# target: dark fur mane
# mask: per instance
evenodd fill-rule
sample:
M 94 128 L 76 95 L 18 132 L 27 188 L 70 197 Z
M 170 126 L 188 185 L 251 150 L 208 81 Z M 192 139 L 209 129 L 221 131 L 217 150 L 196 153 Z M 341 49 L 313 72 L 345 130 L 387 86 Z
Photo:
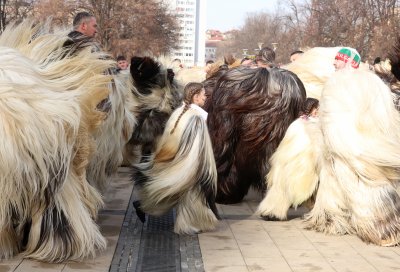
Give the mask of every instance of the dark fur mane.
M 155 143 L 157 139 L 163 132 L 167 121 L 172 111 L 181 105 L 182 96 L 178 86 L 174 80 L 174 72 L 170 69 L 165 69 L 155 60 L 150 57 L 132 57 L 130 71 L 136 88 L 139 93 L 136 94 L 141 104 L 139 109 L 139 113 L 137 125 L 131 138 L 129 143 L 133 145 L 142 145 L 142 154 L 146 156 L 154 151 Z M 154 96 L 150 97 L 151 93 Z
M 151 86 L 158 84 L 158 77 L 157 77 L 160 73 L 160 64 L 151 58 L 149 57 L 132 57 L 131 61 L 130 72 L 132 76 L 139 91 L 143 94 L 149 94 Z
M 205 100 L 204 110 L 208 112 L 209 106 L 210 108 L 211 98 L 212 94 L 217 83 L 219 78 L 228 71 L 228 68 L 224 65 L 225 66 L 220 66 L 218 70 L 213 73 L 210 77 L 203 81 L 203 85 L 205 90 L 205 93 L 207 97 L 206 102 Z
M 286 70 L 275 68 L 268 70 L 264 68 L 251 69 L 242 67 L 231 70 L 222 75 L 218 81 L 211 98 L 211 104 L 209 108 L 208 123 L 211 138 L 213 145 L 218 174 L 218 184 L 217 203 L 235 203 L 241 201 L 251 185 L 263 189 L 263 180 L 269 168 L 268 160 L 278 146 L 291 122 L 296 119 L 306 96 L 303 84 L 295 74 Z
M 398 81 L 399 79 L 400 81 L 400 37 L 399 37 L 394 45 L 392 50 L 388 55 L 391 65 L 391 71 Z

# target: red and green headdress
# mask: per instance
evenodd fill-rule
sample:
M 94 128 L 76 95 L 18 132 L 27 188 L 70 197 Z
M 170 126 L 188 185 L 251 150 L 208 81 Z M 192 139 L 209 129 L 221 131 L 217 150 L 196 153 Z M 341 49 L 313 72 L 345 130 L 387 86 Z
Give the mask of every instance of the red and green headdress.
M 356 69 L 358 68 L 361 61 L 361 58 L 359 54 L 355 49 L 347 47 L 344 47 L 338 51 L 335 57 L 335 59 L 341 60 L 345 62 L 346 63 L 351 62 L 351 67 L 355 68 Z

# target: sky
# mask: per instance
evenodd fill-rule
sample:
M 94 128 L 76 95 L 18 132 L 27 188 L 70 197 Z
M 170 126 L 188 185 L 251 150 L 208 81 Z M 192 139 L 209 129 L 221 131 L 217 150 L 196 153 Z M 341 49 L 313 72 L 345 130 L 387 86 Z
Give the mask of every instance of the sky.
M 207 29 L 214 29 L 222 31 L 230 30 L 235 28 L 239 28 L 244 25 L 246 14 L 249 13 L 262 11 L 269 12 L 274 12 L 276 8 L 277 4 L 279 0 L 207 0 L 206 6 L 207 12 Z

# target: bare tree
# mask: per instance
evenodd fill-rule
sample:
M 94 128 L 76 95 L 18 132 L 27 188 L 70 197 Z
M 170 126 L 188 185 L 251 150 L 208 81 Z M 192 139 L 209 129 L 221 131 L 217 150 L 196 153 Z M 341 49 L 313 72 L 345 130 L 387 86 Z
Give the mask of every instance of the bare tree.
M 371 61 L 377 56 L 385 57 L 397 38 L 400 26 L 400 13 L 399 0 L 355 0 L 351 1 L 343 0 L 284 0 L 284 7 L 273 14 L 264 12 L 249 14 L 243 26 L 231 40 L 222 43 L 216 52 L 219 57 L 229 52 L 241 57 L 241 49 L 249 49 L 249 53 L 254 53 L 255 44 L 262 41 L 267 47 L 273 42 L 278 43 L 277 56 L 277 62 L 286 63 L 289 59 L 289 55 L 292 51 L 302 48 L 321 46 L 350 46 L 356 48 L 364 59 Z
M 6 25 L 6 12 L 5 7 L 6 9 L 7 0 L 0 0 L 0 34 L 3 31 Z
M 20 20 L 26 17 L 30 14 L 32 13 L 33 6 L 35 2 L 34 0 L 0 0 L 0 32 L 2 32 L 8 23 L 12 21 L 19 20 Z
M 309 22 L 307 35 L 305 39 L 310 46 L 330 46 L 347 45 L 356 48 L 364 58 L 371 60 L 375 56 L 384 56 L 385 54 L 394 43 L 399 27 L 398 0 L 356 0 L 352 1 L 342 0 L 312 0 L 309 4 Z
M 122 54 L 128 57 L 136 54 L 140 54 L 146 52 L 156 55 L 167 54 L 176 46 L 178 38 L 177 25 L 175 16 L 168 12 L 168 8 L 162 2 L 155 0 L 121 0 L 117 1 L 105 0 L 80 0 L 76 1 L 66 0 L 38 0 L 35 10 L 35 16 L 40 19 L 44 19 L 51 14 L 56 22 L 63 25 L 70 25 L 73 17 L 76 13 L 83 10 L 90 11 L 96 17 L 98 26 L 98 39 L 104 48 L 115 56 Z

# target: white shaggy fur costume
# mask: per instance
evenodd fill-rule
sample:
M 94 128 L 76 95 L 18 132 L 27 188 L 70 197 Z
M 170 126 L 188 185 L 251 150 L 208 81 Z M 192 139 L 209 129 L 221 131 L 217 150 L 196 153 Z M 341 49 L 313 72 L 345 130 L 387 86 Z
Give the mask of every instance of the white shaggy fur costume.
M 116 173 L 123 160 L 126 145 L 132 134 L 137 121 L 136 113 L 138 106 L 138 101 L 133 94 L 134 89 L 131 74 L 114 74 L 112 83 L 109 84 L 110 91 L 108 103 L 110 103 L 110 108 L 106 119 L 97 131 L 94 136 L 96 143 L 96 149 L 88 166 L 88 181 L 102 193 L 107 189 L 107 182 L 111 180 L 111 176 Z
M 157 145 L 156 152 L 150 157 L 149 161 L 137 165 L 137 171 L 135 179 L 138 189 L 142 211 L 154 215 L 160 215 L 177 206 L 177 217 L 174 229 L 176 233 L 195 233 L 214 229 L 218 220 L 208 205 L 214 206 L 217 176 L 213 152 L 205 120 L 197 109 L 190 107 L 181 117 L 173 133 L 171 132 L 184 107 L 184 105 L 174 111 L 167 123 L 163 134 Z
M 319 132 L 314 128 L 309 136 L 304 136 L 304 132 L 309 133 L 307 130 L 299 131 L 299 137 L 308 137 L 316 141 L 302 141 L 305 150 L 313 150 L 316 160 L 310 159 L 306 152 L 303 157 L 298 154 L 292 157 L 290 146 L 284 139 L 279 148 L 282 153 L 277 155 L 273 161 L 271 173 L 268 177 L 269 191 L 266 197 L 259 207 L 258 215 L 283 219 L 290 204 L 296 206 L 313 193 L 317 186 L 315 176 L 320 178 L 314 207 L 306 216 L 306 227 L 330 234 L 357 234 L 363 241 L 384 246 L 391 246 L 400 243 L 400 199 L 398 191 L 400 175 L 400 116 L 394 105 L 390 90 L 373 72 L 344 69 L 336 73 L 325 85 L 321 99 Z M 299 169 L 288 170 L 287 160 L 294 165 L 300 164 L 300 160 L 310 164 L 306 169 L 314 169 L 307 174 Z M 294 174 L 290 176 L 273 172 L 280 169 Z M 282 209 L 277 203 L 270 202 L 279 199 L 286 203 Z M 298 188 L 291 192 L 290 188 Z
M 108 87 L 111 77 L 104 75 L 104 71 L 112 66 L 113 62 L 105 60 L 101 52 L 94 53 L 88 48 L 81 50 L 75 55 L 71 56 L 62 46 L 66 36 L 50 34 L 46 25 L 35 24 L 28 20 L 17 26 L 10 25 L 0 36 L 0 185 L 1 196 L 0 201 L 0 259 L 9 258 L 20 252 L 26 257 L 49 262 L 61 262 L 65 260 L 80 260 L 86 257 L 95 255 L 96 250 L 105 248 L 106 242 L 94 221 L 102 201 L 99 193 L 86 181 L 86 168 L 95 146 L 92 135 L 106 117 L 106 114 L 97 110 L 97 105 L 109 95 Z

